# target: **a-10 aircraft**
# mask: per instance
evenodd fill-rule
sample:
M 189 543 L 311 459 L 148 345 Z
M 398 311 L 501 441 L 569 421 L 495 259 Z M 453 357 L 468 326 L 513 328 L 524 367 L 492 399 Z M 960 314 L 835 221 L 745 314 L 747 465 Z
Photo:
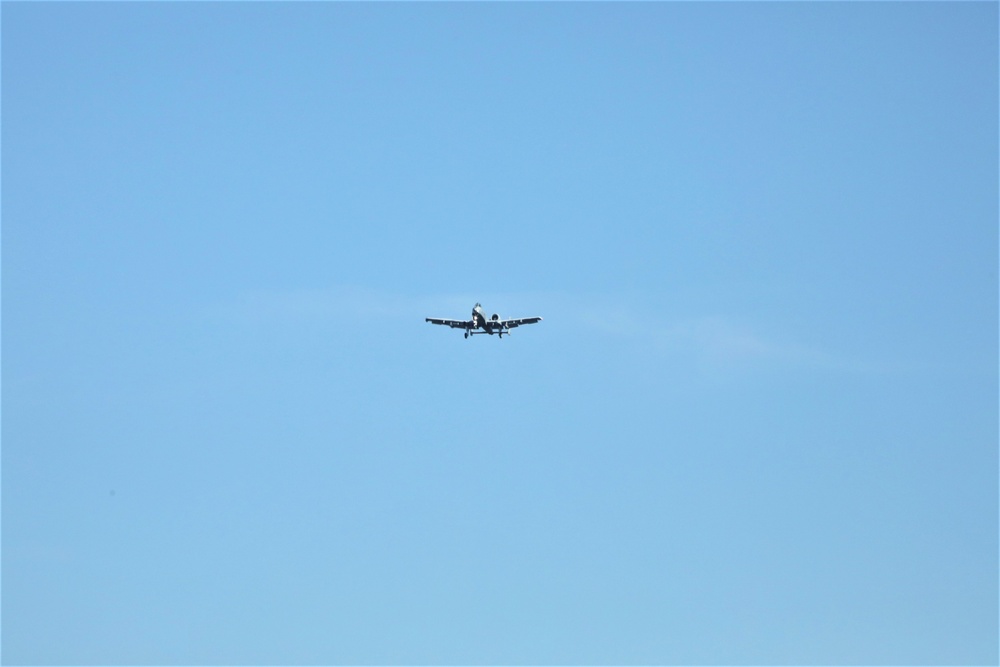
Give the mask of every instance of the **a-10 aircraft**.
M 505 333 L 509 335 L 511 329 L 527 324 L 532 324 L 541 321 L 541 317 L 516 318 L 510 319 L 500 319 L 499 315 L 494 314 L 488 319 L 484 316 L 481 304 L 476 303 L 473 309 L 471 320 L 455 320 L 435 318 L 425 318 L 426 322 L 439 325 L 444 325 L 454 328 L 460 328 L 465 330 L 465 339 L 471 335 L 496 334 L 501 338 Z

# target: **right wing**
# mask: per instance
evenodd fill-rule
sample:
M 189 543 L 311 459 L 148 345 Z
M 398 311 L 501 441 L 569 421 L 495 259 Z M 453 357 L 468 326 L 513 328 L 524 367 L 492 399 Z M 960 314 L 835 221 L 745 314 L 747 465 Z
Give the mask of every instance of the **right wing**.
M 516 318 L 502 321 L 501 324 L 508 329 L 511 329 L 523 325 L 537 323 L 543 319 L 540 317 L 530 317 L 526 318 Z
M 471 327 L 471 321 L 464 321 L 444 319 L 434 318 L 425 318 L 425 321 L 433 324 L 444 325 L 454 328 L 460 328 L 467 329 Z

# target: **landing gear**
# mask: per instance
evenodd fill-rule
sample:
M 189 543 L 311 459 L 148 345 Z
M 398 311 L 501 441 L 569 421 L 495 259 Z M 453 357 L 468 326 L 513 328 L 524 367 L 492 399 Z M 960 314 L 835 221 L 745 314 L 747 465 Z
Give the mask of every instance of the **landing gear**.
M 469 333 L 467 330 L 464 334 L 464 338 L 467 339 L 468 339 L 469 335 Z

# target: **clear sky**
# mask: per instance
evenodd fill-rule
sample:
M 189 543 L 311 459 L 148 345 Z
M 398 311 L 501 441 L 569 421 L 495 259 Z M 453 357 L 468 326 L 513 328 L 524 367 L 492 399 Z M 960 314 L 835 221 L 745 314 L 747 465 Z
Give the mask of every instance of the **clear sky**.
M 997 664 L 998 644 L 998 3 L 530 4 L 4 3 L 2 7 L 2 660 L 8 664 Z M 502 340 L 431 326 L 423 317 L 465 318 L 476 301 L 506 317 L 541 315 L 545 319 Z

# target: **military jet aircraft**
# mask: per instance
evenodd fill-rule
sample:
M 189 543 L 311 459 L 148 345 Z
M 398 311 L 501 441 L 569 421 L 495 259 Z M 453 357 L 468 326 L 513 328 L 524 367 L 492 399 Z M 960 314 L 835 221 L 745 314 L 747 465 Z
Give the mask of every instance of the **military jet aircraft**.
M 541 317 L 516 318 L 512 319 L 500 319 L 500 315 L 494 314 L 488 319 L 484 316 L 481 304 L 476 303 L 472 311 L 472 320 L 454 320 L 435 318 L 425 318 L 426 322 L 439 325 L 444 325 L 454 328 L 460 328 L 465 330 L 465 339 L 471 335 L 496 334 L 501 338 L 505 333 L 509 335 L 511 329 L 527 324 L 532 324 L 541 321 Z

